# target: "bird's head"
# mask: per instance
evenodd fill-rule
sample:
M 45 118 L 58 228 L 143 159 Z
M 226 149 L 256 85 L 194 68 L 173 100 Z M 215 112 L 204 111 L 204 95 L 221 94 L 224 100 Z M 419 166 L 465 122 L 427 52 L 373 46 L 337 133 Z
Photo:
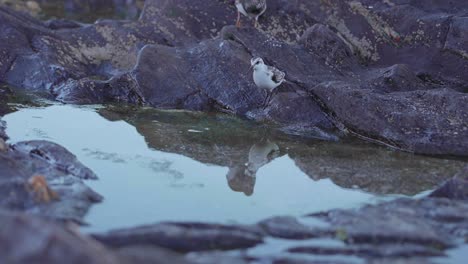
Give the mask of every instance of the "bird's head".
M 249 68 L 254 68 L 255 70 L 257 66 L 264 65 L 264 62 L 262 58 L 258 57 L 255 57 L 251 59 L 251 67 Z

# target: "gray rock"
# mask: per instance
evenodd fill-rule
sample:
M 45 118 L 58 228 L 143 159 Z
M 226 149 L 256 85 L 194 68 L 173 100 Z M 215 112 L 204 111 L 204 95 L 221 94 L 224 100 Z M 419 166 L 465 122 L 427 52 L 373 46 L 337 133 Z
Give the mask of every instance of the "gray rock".
M 366 206 L 357 210 L 337 210 L 328 212 L 325 218 L 328 221 L 334 226 L 338 227 L 336 236 L 351 244 L 366 244 L 370 243 L 375 244 L 393 243 L 395 244 L 406 243 L 438 248 L 439 249 L 445 249 L 454 245 L 455 237 L 463 235 L 466 231 L 460 232 L 468 227 L 464 222 L 468 219 L 468 209 L 467 205 L 461 202 L 426 198 L 419 200 L 401 199 L 391 202 L 378 205 Z M 458 225 L 459 231 L 451 225 L 453 224 Z
M 162 248 L 154 246 L 136 245 L 132 246 L 121 248 L 115 251 L 120 259 L 125 259 L 126 263 L 149 264 L 185 264 L 192 263 L 185 259 L 185 257 L 183 254 L 175 252 Z
M 64 263 L 65 260 L 68 263 L 123 263 L 111 252 L 95 241 L 83 235 L 79 235 L 77 230 L 66 229 L 61 226 L 30 215 L 0 211 L 0 242 L 2 246 L 0 249 L 0 262 L 16 264 L 25 263 Z
M 122 247 L 134 245 L 147 245 L 163 247 L 182 252 L 216 250 L 227 250 L 249 248 L 263 242 L 263 235 L 259 230 L 251 227 L 222 225 L 214 224 L 192 223 L 161 223 L 159 224 L 111 231 L 104 234 L 97 234 L 93 235 L 97 240 L 111 247 Z
M 275 237 L 289 239 L 307 239 L 319 237 L 325 237 L 333 235 L 335 231 L 321 228 L 316 228 L 310 227 L 299 222 L 293 217 L 274 217 L 274 218 L 263 220 L 257 224 L 269 235 Z
M 70 220 L 79 223 L 83 223 L 83 219 L 88 210 L 93 204 L 102 200 L 101 196 L 93 191 L 83 183 L 82 179 L 93 175 L 90 170 L 77 161 L 75 157 L 65 149 L 53 143 L 42 141 L 33 141 L 31 142 L 22 142 L 12 146 L 7 152 L 0 152 L 0 180 L 1 198 L 0 207 L 6 209 L 18 211 L 24 211 L 33 214 L 38 214 L 52 219 L 61 220 Z M 47 182 L 51 190 L 57 194 L 57 199 L 41 198 L 37 196 L 43 189 L 35 190 L 28 187 L 28 180 L 33 176 L 43 176 Z
M 97 176 L 90 169 L 86 167 L 77 160 L 76 156 L 71 153 L 61 146 L 57 144 L 45 141 L 38 140 L 36 141 L 32 141 L 20 142 L 13 145 L 13 148 L 17 151 L 43 159 L 53 167 L 60 171 L 82 179 L 97 179 Z
M 466 6 L 460 1 L 452 1 L 450 5 L 434 2 L 423 6 L 413 1 L 401 3 L 385 3 L 378 1 L 307 2 L 276 0 L 269 1 L 268 12 L 261 18 L 262 32 L 248 27 L 238 30 L 231 26 L 236 14 L 232 3 L 223 1 L 148 0 L 139 21 L 120 21 L 102 20 L 90 26 L 59 25 L 55 28 L 5 8 L 0 9 L 0 33 L 15 37 L 14 43 L 7 40 L 0 45 L 0 51 L 5 55 L 0 67 L 0 80 L 24 89 L 47 92 L 58 100 L 74 103 L 122 102 L 164 108 L 178 108 L 194 110 L 230 112 L 256 120 L 273 120 L 290 133 L 319 135 L 334 128 L 377 142 L 408 151 L 426 154 L 468 155 L 467 136 L 466 72 L 468 65 L 463 49 Z M 286 72 L 287 82 L 274 92 L 270 101 L 263 105 L 267 94 L 254 86 L 247 70 L 251 56 L 261 56 L 269 63 Z
M 6 126 L 6 122 L 0 119 L 0 138 L 4 140 L 8 139 L 8 137 L 5 132 Z

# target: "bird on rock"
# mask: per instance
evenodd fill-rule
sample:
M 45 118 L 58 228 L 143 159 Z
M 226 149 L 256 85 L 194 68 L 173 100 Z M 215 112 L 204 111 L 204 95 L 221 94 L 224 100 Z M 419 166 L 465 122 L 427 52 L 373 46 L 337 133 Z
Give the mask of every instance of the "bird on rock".
M 259 57 L 251 58 L 251 68 L 253 68 L 253 78 L 254 82 L 258 88 L 266 89 L 268 93 L 265 104 L 266 102 L 267 104 L 271 96 L 271 92 L 285 81 L 285 73 L 272 66 L 269 66 L 264 63 L 263 59 Z
M 238 11 L 237 21 L 236 23 L 236 27 L 240 28 L 241 24 L 241 13 L 245 16 L 252 18 L 256 19 L 255 20 L 254 26 L 258 28 L 258 18 L 266 11 L 267 5 L 266 0 L 235 0 L 235 5 Z

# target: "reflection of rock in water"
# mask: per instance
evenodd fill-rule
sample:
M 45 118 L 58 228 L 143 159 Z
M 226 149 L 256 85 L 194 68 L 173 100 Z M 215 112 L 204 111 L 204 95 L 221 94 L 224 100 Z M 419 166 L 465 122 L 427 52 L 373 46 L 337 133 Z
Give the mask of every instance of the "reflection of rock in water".
M 277 144 L 273 143 L 268 140 L 262 140 L 255 144 L 250 148 L 248 156 L 248 163 L 236 166 L 230 168 L 227 176 L 228 184 L 232 190 L 238 192 L 242 192 L 246 195 L 249 196 L 253 194 L 256 178 L 256 173 L 260 168 L 268 163 L 279 155 L 279 148 Z
M 267 143 L 261 138 L 267 138 L 276 145 L 295 162 L 296 166 L 314 180 L 330 178 L 335 184 L 345 188 L 353 188 L 358 187 L 369 192 L 381 194 L 401 194 L 412 195 L 435 188 L 440 183 L 449 178 L 464 166 L 465 161 L 422 156 L 401 152 L 397 152 L 381 147 L 346 139 L 338 143 L 287 137 L 267 127 L 262 126 L 227 115 L 215 114 L 203 114 L 196 112 L 164 111 L 145 109 L 109 107 L 98 111 L 106 118 L 114 121 L 122 119 L 135 126 L 138 132 L 142 134 L 150 147 L 161 151 L 180 154 L 204 163 L 230 168 L 228 175 L 228 184 L 233 190 L 252 195 L 255 179 L 245 177 L 246 172 L 254 178 L 258 169 L 274 158 L 275 150 L 268 159 L 263 152 L 269 152 L 260 145 Z M 204 133 L 189 133 L 190 128 Z
M 367 144 L 317 144 L 311 149 L 291 148 L 289 153 L 296 166 L 309 176 L 312 180 L 330 179 L 339 186 L 347 188 L 358 188 L 369 192 L 383 194 L 397 194 L 414 195 L 433 188 L 462 168 L 465 162 L 461 161 L 427 157 L 394 151 L 379 147 L 372 147 Z

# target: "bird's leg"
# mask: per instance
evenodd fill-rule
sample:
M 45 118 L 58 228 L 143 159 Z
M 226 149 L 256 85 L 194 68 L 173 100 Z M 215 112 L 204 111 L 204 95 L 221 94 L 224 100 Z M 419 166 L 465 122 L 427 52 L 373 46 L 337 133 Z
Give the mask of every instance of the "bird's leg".
M 255 17 L 254 26 L 256 28 L 258 28 L 259 24 L 258 21 L 258 17 Z
M 239 28 L 241 27 L 241 20 L 240 13 L 238 10 L 237 14 L 237 18 L 236 27 Z
M 263 104 L 264 108 L 265 108 L 267 107 L 269 102 L 271 98 L 272 93 L 271 92 L 267 92 L 267 95 Z

